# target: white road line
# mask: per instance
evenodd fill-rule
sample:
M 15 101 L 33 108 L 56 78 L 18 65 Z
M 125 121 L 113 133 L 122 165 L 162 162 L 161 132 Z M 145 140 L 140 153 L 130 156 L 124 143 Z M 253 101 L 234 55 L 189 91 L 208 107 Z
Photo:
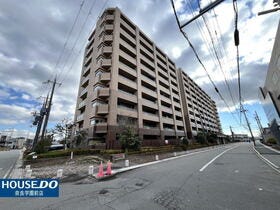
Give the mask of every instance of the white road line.
M 207 168 L 210 164 L 214 162 L 214 161 L 225 153 L 231 150 L 240 146 L 240 145 L 233 147 L 226 150 L 221 153 L 215 157 L 202 167 L 199 171 L 201 172 Z
M 256 152 L 258 156 L 262 158 L 267 164 L 271 166 L 279 172 L 280 171 L 276 169 L 279 169 L 279 166 L 276 165 L 270 161 L 262 155 L 253 147 L 254 151 Z
M 280 151 L 277 150 L 268 146 L 264 144 L 262 144 L 265 148 L 270 149 L 272 151 L 277 152 L 275 153 L 280 153 Z
M 13 169 L 14 165 L 14 163 L 8 170 L 5 174 L 3 178 L 6 179 L 12 169 Z

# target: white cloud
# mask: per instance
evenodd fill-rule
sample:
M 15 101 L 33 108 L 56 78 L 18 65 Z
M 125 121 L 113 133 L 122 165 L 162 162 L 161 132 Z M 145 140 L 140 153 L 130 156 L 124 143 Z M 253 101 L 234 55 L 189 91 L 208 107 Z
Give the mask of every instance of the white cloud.
M 22 94 L 22 98 L 26 100 L 30 100 L 32 98 L 30 96 L 26 94 Z
M 0 57 L 1 69 L 0 73 L 1 85 L 26 93 L 25 99 L 46 96 L 50 89 L 50 85 L 42 85 L 43 81 L 54 78 L 50 76 L 60 72 L 54 67 L 81 2 L 75 1 L 47 1 L 42 4 L 33 0 L 31 4 L 19 4 L 14 0 L 0 2 L 0 16 L 1 20 L 0 31 Z M 109 6 L 114 7 L 118 6 L 127 16 L 165 52 L 174 60 L 178 67 L 182 67 L 195 81 L 202 86 L 217 103 L 220 112 L 227 109 L 224 104 L 217 96 L 206 75 L 179 30 L 169 1 L 154 0 L 127 1 L 109 1 Z M 239 24 L 240 34 L 240 45 L 242 84 L 245 103 L 249 101 L 257 101 L 257 87 L 261 85 L 270 56 L 278 21 L 277 13 L 264 16 L 257 16 L 257 12 L 268 9 L 272 1 L 255 1 L 250 9 L 246 4 L 251 1 L 238 1 L 240 14 Z M 98 1 L 89 22 L 81 35 L 73 54 L 64 68 L 66 69 L 61 78 L 66 78 L 61 87 L 56 89 L 53 104 L 50 121 L 56 122 L 66 117 L 73 118 L 83 52 L 83 46 L 101 8 L 103 1 Z M 235 55 L 236 51 L 233 40 L 233 13 L 232 2 L 225 1 L 215 8 L 223 43 L 226 53 L 222 54 L 226 77 L 234 90 L 234 96 L 237 97 L 237 79 Z M 206 66 L 209 73 L 226 99 L 230 100 L 225 88 L 222 74 L 217 64 L 212 61 L 213 57 L 203 40 L 211 41 L 206 35 L 207 31 L 201 19 L 197 22 L 202 26 L 201 30 L 205 34 L 203 39 L 195 22 L 185 28 L 186 31 Z M 1 124 L 6 124 L 23 121 L 27 122 L 31 118 L 30 113 L 32 108 L 25 105 L 2 105 L 0 107 Z M 59 67 L 63 66 L 87 14 L 91 1 L 85 1 L 85 6 L 67 46 Z M 180 13 L 180 18 L 186 20 L 192 16 L 185 7 L 187 1 L 179 0 L 174 2 L 176 8 Z M 205 15 L 212 29 L 218 23 L 212 13 Z M 254 74 L 258 78 L 255 80 L 251 79 Z M 3 91 L 0 95 L 7 96 Z M 75 62 L 71 70 L 72 62 Z

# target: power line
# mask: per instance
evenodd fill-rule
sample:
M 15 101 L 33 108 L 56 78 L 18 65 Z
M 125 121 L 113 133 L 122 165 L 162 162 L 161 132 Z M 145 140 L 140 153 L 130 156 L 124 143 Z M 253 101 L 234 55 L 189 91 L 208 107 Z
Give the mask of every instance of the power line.
M 91 4 L 91 6 L 89 10 L 85 20 L 84 20 L 83 24 L 75 41 L 72 48 L 71 47 L 70 53 L 67 58 L 63 66 L 61 71 L 58 75 L 57 77 L 59 80 L 59 78 L 63 72 L 66 66 L 66 65 L 68 62 L 73 53 L 74 49 L 75 48 L 77 43 L 80 38 L 81 34 L 82 33 L 85 26 L 93 8 L 95 6 L 96 0 Z
M 76 59 L 73 59 L 73 61 L 70 67 L 67 72 L 68 72 L 61 80 L 61 83 L 63 83 L 68 76 L 69 78 L 69 73 L 71 71 L 79 57 L 77 55 Z M 105 7 L 109 1 L 110 0 L 106 0 L 103 5 L 98 16 L 96 17 L 95 21 L 94 21 L 95 23 L 97 18 L 98 17 L 100 16 Z M 87 41 L 87 38 L 85 41 L 78 52 L 78 54 L 79 56 L 81 52 L 85 45 Z M 88 36 L 90 35 L 92 31 L 90 30 L 88 34 Z
M 236 48 L 236 59 L 237 63 L 238 79 L 238 86 L 239 98 L 240 110 L 240 114 L 242 111 L 242 103 L 241 86 L 240 69 L 239 51 L 239 46 L 240 42 L 239 38 L 238 21 L 238 10 L 237 1 L 235 0 L 233 0 L 233 7 L 235 15 L 235 25 L 234 36 L 234 40 Z M 240 122 L 241 120 L 241 113 L 240 115 Z
M 175 7 L 173 0 L 171 0 L 171 2 L 173 10 L 176 20 L 177 23 L 180 31 L 183 35 L 184 37 L 187 41 L 189 45 L 193 51 L 197 59 L 203 68 L 207 75 L 207 76 L 209 79 L 215 90 L 219 96 L 224 102 L 227 107 L 234 118 L 235 119 L 236 119 L 232 112 L 231 111 L 228 104 L 225 100 L 224 98 L 219 91 L 212 79 L 205 66 L 202 62 L 198 54 L 190 40 L 185 32 L 183 31 L 181 26 L 176 12 Z
M 56 62 L 55 66 L 53 70 L 54 73 L 55 71 L 55 70 L 58 66 L 61 60 L 61 58 L 62 58 L 67 45 L 71 35 L 76 24 L 81 12 L 85 0 L 83 0 L 80 5 L 80 7 L 77 14 L 76 15 L 76 16 L 69 32 L 68 33 L 67 38 L 64 43 L 62 51 L 61 51 L 59 56 Z

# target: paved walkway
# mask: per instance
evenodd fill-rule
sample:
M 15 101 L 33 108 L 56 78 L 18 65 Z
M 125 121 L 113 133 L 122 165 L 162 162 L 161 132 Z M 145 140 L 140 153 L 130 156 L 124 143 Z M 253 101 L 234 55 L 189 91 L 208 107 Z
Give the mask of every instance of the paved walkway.
M 263 143 L 257 142 L 256 143 L 255 149 L 264 157 L 275 165 L 279 168 L 280 168 L 280 152 L 275 150 L 274 149 L 262 144 Z

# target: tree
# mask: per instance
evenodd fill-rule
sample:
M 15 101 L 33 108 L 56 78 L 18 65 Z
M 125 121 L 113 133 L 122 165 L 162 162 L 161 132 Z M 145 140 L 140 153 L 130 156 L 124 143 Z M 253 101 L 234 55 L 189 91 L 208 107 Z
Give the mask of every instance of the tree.
M 182 137 L 181 140 L 181 146 L 183 150 L 187 150 L 189 143 L 188 138 L 186 137 Z
M 44 153 L 48 151 L 50 146 L 52 143 L 52 139 L 51 135 L 47 135 L 45 138 L 37 143 L 34 150 L 37 154 Z
M 67 146 L 67 139 L 69 139 L 68 128 L 70 124 L 71 126 L 70 120 L 65 118 L 66 119 L 64 119 L 60 122 L 56 124 L 55 128 L 53 129 L 53 133 L 57 134 L 63 138 L 62 142 L 60 143 L 64 144 L 64 147 L 66 150 Z
M 72 146 L 79 147 L 80 147 L 82 142 L 83 142 L 84 138 L 85 140 L 87 136 L 87 132 L 82 130 L 83 131 L 78 131 L 74 138 L 74 143 L 73 141 L 74 145 Z
M 140 146 L 141 143 L 138 136 L 135 131 L 135 128 L 133 126 L 129 125 L 125 126 L 122 132 L 122 133 L 119 134 L 119 139 L 121 143 L 122 148 L 124 149 L 126 154 L 128 153 L 128 149 L 138 150 Z
M 200 132 L 199 132 L 196 137 L 197 142 L 201 144 L 206 144 L 206 137 L 204 133 Z
M 207 133 L 207 141 L 210 143 L 217 143 L 217 134 L 213 133 Z

